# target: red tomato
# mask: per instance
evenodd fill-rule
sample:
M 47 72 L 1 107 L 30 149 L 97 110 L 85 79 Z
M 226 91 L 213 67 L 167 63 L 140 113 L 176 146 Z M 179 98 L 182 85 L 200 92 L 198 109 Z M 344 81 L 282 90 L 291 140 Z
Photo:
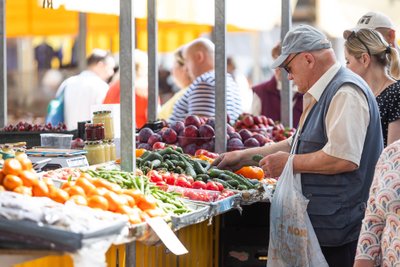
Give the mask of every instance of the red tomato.
M 168 187 L 168 186 L 165 181 L 159 181 L 161 182 L 157 182 L 156 185 L 158 187 L 164 191 L 167 191 Z
M 195 152 L 195 156 L 203 155 L 213 159 L 217 158 L 219 155 L 216 153 L 209 152 L 208 150 L 203 149 L 199 149 Z
M 194 181 L 192 185 L 193 188 L 196 189 L 206 189 L 206 183 L 202 181 Z
M 218 185 L 215 184 L 217 183 L 210 181 L 208 183 L 207 181 L 206 188 L 207 190 L 218 191 L 219 191 L 219 189 Z
M 214 182 L 217 186 L 219 191 L 223 191 L 224 190 L 224 186 L 220 183 L 218 182 Z
M 157 172 L 159 171 L 153 170 L 152 170 L 148 172 L 147 176 L 148 176 L 150 181 L 154 183 L 160 182 L 164 180 L 163 179 L 162 175 Z
M 152 147 L 154 149 L 152 150 L 157 150 L 164 149 L 166 146 L 167 145 L 163 142 L 155 142 Z
M 176 180 L 176 185 L 179 186 L 189 188 L 193 187 L 192 186 L 187 180 L 184 176 L 179 176 Z

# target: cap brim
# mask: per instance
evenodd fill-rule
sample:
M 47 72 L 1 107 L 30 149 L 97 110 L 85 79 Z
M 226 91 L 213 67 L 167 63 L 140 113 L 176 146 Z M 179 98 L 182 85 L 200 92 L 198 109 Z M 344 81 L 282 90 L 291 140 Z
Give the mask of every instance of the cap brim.
M 287 58 L 290 55 L 281 55 L 272 63 L 271 68 L 275 69 L 276 68 L 280 67 Z

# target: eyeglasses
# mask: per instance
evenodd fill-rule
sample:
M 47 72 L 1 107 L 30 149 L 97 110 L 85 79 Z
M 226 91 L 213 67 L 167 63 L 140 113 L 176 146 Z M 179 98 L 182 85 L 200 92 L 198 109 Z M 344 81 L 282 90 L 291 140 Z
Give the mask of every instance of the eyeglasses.
M 295 59 L 297 55 L 301 54 L 301 52 L 299 52 L 295 54 L 289 61 L 289 62 L 282 67 L 289 75 L 291 72 L 291 68 L 289 66 L 290 63 Z
M 355 38 L 366 48 L 368 55 L 372 56 L 371 55 L 370 51 L 369 49 L 365 43 L 358 37 L 356 31 L 352 31 L 350 35 L 347 38 L 348 41 L 353 38 Z

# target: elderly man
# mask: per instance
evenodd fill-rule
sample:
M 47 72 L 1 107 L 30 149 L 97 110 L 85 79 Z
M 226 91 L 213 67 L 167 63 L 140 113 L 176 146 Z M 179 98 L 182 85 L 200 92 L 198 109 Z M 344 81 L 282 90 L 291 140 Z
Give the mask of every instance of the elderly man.
M 300 121 L 298 130 L 294 138 L 282 141 L 269 146 L 232 152 L 221 155 L 214 164 L 221 168 L 236 169 L 245 165 L 251 165 L 252 154 L 261 154 L 265 157 L 259 162 L 268 177 L 279 177 L 287 161 L 291 147 L 294 155 L 293 166 L 295 173 L 301 173 L 302 192 L 309 201 L 307 211 L 326 259 L 330 266 L 353 266 L 357 241 L 376 162 L 383 147 L 378 108 L 375 100 L 367 84 L 359 77 L 337 63 L 330 43 L 323 33 L 308 25 L 300 25 L 287 33 L 282 44 L 282 54 L 273 62 L 273 67 L 280 67 L 286 71 L 289 79 L 294 81 L 300 93 L 304 93 L 304 111 Z
M 210 40 L 203 38 L 199 38 L 190 43 L 184 48 L 183 55 L 189 74 L 192 78 L 193 82 L 183 96 L 175 103 L 172 115 L 169 119 L 170 122 L 182 120 L 189 115 L 196 115 L 208 117 L 215 117 L 215 83 L 214 60 L 214 45 Z M 227 73 L 226 88 L 226 105 L 227 113 L 232 120 L 236 120 L 242 111 L 242 106 L 238 87 L 231 76 Z

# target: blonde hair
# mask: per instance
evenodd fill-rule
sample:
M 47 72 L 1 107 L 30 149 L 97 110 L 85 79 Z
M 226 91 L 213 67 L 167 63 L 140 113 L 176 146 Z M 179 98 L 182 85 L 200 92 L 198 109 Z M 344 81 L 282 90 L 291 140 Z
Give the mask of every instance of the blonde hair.
M 362 29 L 350 32 L 346 38 L 345 47 L 348 53 L 352 55 L 357 59 L 361 58 L 363 53 L 368 53 L 372 59 L 373 56 L 376 59 L 377 63 L 389 69 L 389 74 L 395 79 L 400 79 L 400 67 L 399 56 L 397 50 L 389 45 L 380 32 L 370 29 Z

